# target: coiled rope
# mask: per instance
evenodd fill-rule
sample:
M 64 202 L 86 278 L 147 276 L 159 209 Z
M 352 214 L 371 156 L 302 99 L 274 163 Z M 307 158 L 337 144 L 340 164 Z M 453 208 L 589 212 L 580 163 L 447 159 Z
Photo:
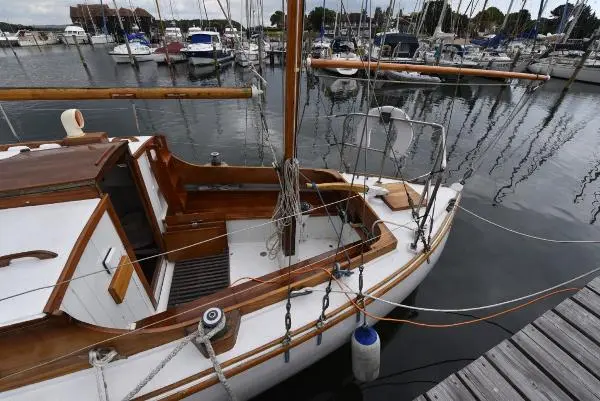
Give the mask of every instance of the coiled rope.
M 270 235 L 266 242 L 266 246 L 268 253 L 269 259 L 275 259 L 281 247 L 281 237 L 284 229 L 294 223 L 293 216 L 301 215 L 300 208 L 299 179 L 299 164 L 297 159 L 288 159 L 283 162 L 281 171 L 277 170 L 281 190 L 278 197 L 277 202 L 272 218 L 276 230 Z

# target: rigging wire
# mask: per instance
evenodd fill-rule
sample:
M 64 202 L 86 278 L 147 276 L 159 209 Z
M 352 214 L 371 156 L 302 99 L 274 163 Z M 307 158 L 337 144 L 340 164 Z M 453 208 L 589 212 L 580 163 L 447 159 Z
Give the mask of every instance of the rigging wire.
M 459 208 L 469 214 L 487 223 L 496 227 L 514 234 L 528 238 L 546 242 L 554 243 L 571 244 L 595 244 L 600 243 L 600 240 L 563 240 L 551 239 L 538 236 L 526 233 L 501 225 L 481 216 L 470 210 L 460 205 L 458 205 Z
M 220 298 L 193 307 L 189 309 L 150 323 L 146 325 L 108 338 L 77 349 L 52 359 L 39 364 L 5 376 L 0 377 L 0 382 L 9 378 L 56 362 L 68 357 L 95 347 L 141 331 L 144 329 L 157 325 L 203 308 L 210 304 L 222 301 L 236 296 L 243 293 L 258 288 L 257 287 L 249 287 L 236 292 L 228 294 Z M 307 267 L 313 266 L 326 260 L 331 258 L 331 255 L 312 262 L 307 265 L 299 267 L 291 271 L 291 274 L 304 274 L 313 271 L 318 270 L 323 268 L 317 268 L 306 270 Z M 251 279 L 259 282 L 259 286 L 277 282 L 274 280 L 267 280 L 263 281 L 259 279 Z M 346 249 L 350 249 L 362 245 L 363 242 L 372 241 L 373 239 L 360 242 Z M 387 245 L 394 242 L 396 238 L 392 238 L 383 245 Z M 402 227 L 398 227 L 389 231 L 393 232 Z M 325 270 L 328 275 L 329 273 L 327 270 Z M 245 231 L 239 230 L 235 232 Z M 104 268 L 101 272 L 105 272 Z

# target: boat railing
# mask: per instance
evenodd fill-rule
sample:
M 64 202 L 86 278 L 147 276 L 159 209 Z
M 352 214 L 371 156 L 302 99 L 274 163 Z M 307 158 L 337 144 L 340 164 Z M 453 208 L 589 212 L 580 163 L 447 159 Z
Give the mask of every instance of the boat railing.
M 408 118 L 400 118 L 391 116 L 385 120 L 389 121 L 386 136 L 385 146 L 383 150 L 372 148 L 368 145 L 362 146 L 366 142 L 362 137 L 359 145 L 350 143 L 340 142 L 338 145 L 354 147 L 359 151 L 362 149 L 369 151 L 373 151 L 382 155 L 381 166 L 379 174 L 379 181 L 381 181 L 385 161 L 387 157 L 397 158 L 394 152 L 391 142 L 391 133 L 393 122 L 405 122 L 410 124 L 412 130 L 412 124 L 416 125 L 433 128 L 431 135 L 439 134 L 439 139 L 433 154 L 433 162 L 431 169 L 417 178 L 422 179 L 423 189 L 420 195 L 419 202 L 415 205 L 411 205 L 413 216 L 418 222 L 419 227 L 416 233 L 415 239 L 411 247 L 416 248 L 418 240 L 423 235 L 425 226 L 430 212 L 435 202 L 437 193 L 442 183 L 447 165 L 446 128 L 441 124 Z M 367 125 L 367 119 L 377 119 L 384 120 L 383 116 L 386 112 L 380 107 L 381 112 L 377 114 L 353 113 L 341 114 L 326 116 L 330 118 L 344 118 L 344 126 L 347 126 L 348 119 L 354 117 L 364 117 Z M 425 212 L 420 214 L 419 210 L 421 207 L 425 207 Z M 367 175 L 375 175 L 365 172 L 363 173 Z M 403 177 L 399 177 L 401 180 L 406 182 Z M 406 147 L 408 150 L 411 140 Z M 362 129 L 359 125 L 358 129 Z M 368 129 L 365 125 L 364 129 Z

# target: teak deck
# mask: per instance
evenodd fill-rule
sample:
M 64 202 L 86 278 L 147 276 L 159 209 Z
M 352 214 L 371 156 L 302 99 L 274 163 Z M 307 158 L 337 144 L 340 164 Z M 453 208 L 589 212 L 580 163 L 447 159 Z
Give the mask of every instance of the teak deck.
M 415 399 L 419 401 L 468 400 L 505 400 L 509 401 L 528 400 L 600 400 L 600 276 L 577 293 L 540 317 L 513 336 L 496 346 L 465 368 L 453 374 L 426 393 Z

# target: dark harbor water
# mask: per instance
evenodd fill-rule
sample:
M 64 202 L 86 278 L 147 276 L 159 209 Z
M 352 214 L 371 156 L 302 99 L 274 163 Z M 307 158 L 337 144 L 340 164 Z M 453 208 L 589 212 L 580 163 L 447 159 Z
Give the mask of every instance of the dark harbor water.
M 411 118 L 448 125 L 448 184 L 459 180 L 472 163 L 477 170 L 466 182 L 462 205 L 483 216 L 517 230 L 553 239 L 600 239 L 600 87 L 575 83 L 567 94 L 561 92 L 566 81 L 554 80 L 528 95 L 523 84 L 500 85 L 500 81 L 471 80 L 467 86 L 390 84 L 376 87 L 376 98 L 368 98 L 364 81 L 342 81 L 318 71 L 319 77 L 302 77 L 301 122 L 298 143 L 299 158 L 304 166 L 353 170 L 356 157 L 355 149 L 346 145 L 342 154 L 340 142 L 357 143 L 358 118 L 327 118 L 331 115 L 361 112 L 381 104 L 403 108 Z M 273 159 L 271 145 L 279 157 L 282 141 L 282 67 L 266 67 L 263 74 L 268 82 L 264 100 L 188 101 L 138 101 L 28 102 L 2 103 L 7 115 L 22 141 L 64 137 L 59 118 L 64 108 L 81 108 L 86 120 L 86 132 L 105 131 L 111 136 L 163 133 L 175 153 L 189 161 L 207 163 L 210 152 L 218 151 L 229 164 L 270 165 Z M 382 340 L 381 378 L 369 384 L 357 384 L 352 379 L 349 345 L 343 347 L 320 362 L 258 397 L 262 399 L 311 400 L 347 400 L 412 399 L 500 342 L 566 297 L 565 293 L 487 322 L 447 329 L 426 328 L 382 322 L 376 326 Z M 413 304 L 426 307 L 459 308 L 494 303 L 549 287 L 600 265 L 598 245 L 551 244 L 515 236 L 484 223 L 459 210 L 442 258 L 414 295 Z M 89 71 L 81 66 L 75 48 L 54 47 L 40 51 L 34 48 L 18 49 L 19 60 L 7 49 L 0 49 L 0 86 L 241 86 L 253 79 L 251 73 L 229 66 L 219 76 L 180 64 L 174 73 L 152 63 L 143 63 L 138 74 L 129 65 L 115 65 L 103 47 L 83 48 Z M 415 139 L 404 161 L 403 175 L 411 178 L 427 171 L 437 139 L 427 130 L 415 129 Z M 412 315 L 396 309 L 392 315 L 424 322 L 443 323 L 472 319 L 475 315 L 421 313 Z M 380 156 L 373 152 L 357 163 L 372 172 L 379 172 Z M 5 121 L 0 118 L 0 143 L 16 142 Z M 385 138 L 382 129 L 373 134 L 371 147 L 383 149 Z M 395 162 L 389 158 L 384 165 L 384 174 L 395 175 Z

